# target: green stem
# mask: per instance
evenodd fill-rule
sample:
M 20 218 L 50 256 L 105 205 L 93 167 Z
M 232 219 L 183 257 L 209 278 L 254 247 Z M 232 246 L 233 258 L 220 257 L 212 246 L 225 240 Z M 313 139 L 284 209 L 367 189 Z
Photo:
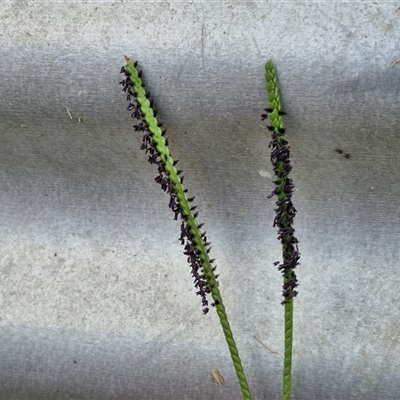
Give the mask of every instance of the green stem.
M 251 396 L 239 355 L 233 336 L 214 272 L 208 249 L 196 218 L 196 214 L 193 210 L 192 204 L 187 195 L 180 176 L 175 166 L 176 164 L 171 155 L 165 138 L 154 115 L 154 112 L 146 95 L 139 73 L 134 64 L 128 57 L 125 57 L 127 62 L 125 67 L 130 81 L 132 83 L 137 102 L 143 115 L 143 118 L 147 125 L 152 138 L 169 180 L 174 190 L 183 217 L 187 225 L 192 236 L 192 242 L 196 249 L 204 275 L 208 283 L 215 306 L 228 346 L 244 399 L 250 400 Z
M 285 319 L 284 324 L 284 342 L 285 346 L 284 353 L 284 358 L 283 381 L 283 395 L 282 400 L 290 400 L 291 392 L 291 379 L 292 357 L 293 328 L 293 297 L 283 306 L 285 307 L 284 316 Z

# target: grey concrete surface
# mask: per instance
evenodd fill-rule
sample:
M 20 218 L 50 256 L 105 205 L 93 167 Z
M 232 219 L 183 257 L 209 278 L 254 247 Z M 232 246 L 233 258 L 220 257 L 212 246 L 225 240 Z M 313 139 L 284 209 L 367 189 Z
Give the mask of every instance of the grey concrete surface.
M 273 224 L 274 202 L 265 198 L 273 190 L 267 132 L 259 117 L 266 104 L 263 65 L 271 57 L 277 66 L 286 115 L 284 119 L 292 152 L 297 234 L 300 241 L 299 295 L 296 300 L 292 399 L 400 399 L 399 282 L 399 118 L 400 64 L 390 65 L 399 58 L 400 11 L 396 2 L 304 2 L 216 1 L 212 2 L 48 1 L 2 1 L 0 9 L 0 211 L 0 399 L 240 399 L 240 392 L 215 312 L 203 316 L 178 239 L 179 228 L 167 206 L 168 198 L 153 181 L 156 172 L 139 149 L 141 137 L 134 133 L 125 98 L 118 84 L 124 54 L 138 59 L 161 119 L 167 128 L 173 156 L 180 160 L 189 192 L 196 196 L 200 221 L 204 223 L 219 270 L 221 289 L 254 399 L 280 399 L 283 340 L 283 310 L 280 304 L 281 278 L 273 264 L 281 255 Z M 226 382 L 220 386 L 211 378 L 210 368 L 218 368 Z M 254 339 L 254 335 L 278 353 L 271 353 Z M 336 147 L 351 155 L 349 159 L 335 151 Z

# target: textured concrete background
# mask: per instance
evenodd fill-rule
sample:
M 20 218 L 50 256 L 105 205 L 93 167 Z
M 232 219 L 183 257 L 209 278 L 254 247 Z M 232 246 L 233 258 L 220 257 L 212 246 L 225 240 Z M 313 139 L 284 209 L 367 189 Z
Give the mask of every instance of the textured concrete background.
M 399 57 L 400 11 L 396 2 L 205 2 L 2 1 L 0 11 L 0 205 L 0 399 L 240 399 L 240 392 L 215 312 L 202 317 L 200 299 L 195 296 L 188 265 L 178 240 L 179 228 L 167 206 L 169 200 L 153 180 L 156 172 L 139 149 L 141 137 L 133 132 L 125 98 L 118 84 L 124 54 L 138 59 L 161 119 L 167 128 L 173 157 L 180 160 L 189 193 L 195 196 L 219 268 L 221 289 L 254 399 L 280 398 L 283 340 L 283 309 L 280 304 L 281 276 L 272 263 L 280 258 L 280 248 L 273 225 L 274 201 L 266 198 L 273 188 L 268 146 L 269 136 L 259 118 L 265 106 L 264 61 L 272 57 L 278 69 L 286 117 L 284 121 L 292 151 L 297 235 L 300 241 L 299 295 L 295 304 L 295 329 L 293 371 L 293 399 L 398 399 L 400 387 L 400 310 L 398 296 L 400 157 L 399 117 L 400 64 L 389 67 Z M 210 375 L 210 368 L 218 368 L 227 383 L 219 387 Z M 254 336 L 279 353 L 274 355 L 258 343 Z M 349 159 L 335 152 L 336 147 L 351 155 Z

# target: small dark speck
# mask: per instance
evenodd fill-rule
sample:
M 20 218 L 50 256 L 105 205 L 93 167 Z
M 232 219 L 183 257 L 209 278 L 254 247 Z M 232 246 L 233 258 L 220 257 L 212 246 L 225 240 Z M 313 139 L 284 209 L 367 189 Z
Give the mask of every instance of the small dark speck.
M 349 153 L 347 153 L 343 156 L 347 159 L 349 159 L 351 156 L 351 154 Z
M 32 35 L 28 32 L 26 32 L 27 35 L 31 37 Z
M 54 256 L 57 257 L 57 253 L 55 253 Z
M 343 152 L 343 150 L 339 148 L 336 148 L 335 150 L 338 154 L 342 154 Z
M 75 360 L 72 361 L 74 362 L 72 363 L 77 364 L 77 361 Z

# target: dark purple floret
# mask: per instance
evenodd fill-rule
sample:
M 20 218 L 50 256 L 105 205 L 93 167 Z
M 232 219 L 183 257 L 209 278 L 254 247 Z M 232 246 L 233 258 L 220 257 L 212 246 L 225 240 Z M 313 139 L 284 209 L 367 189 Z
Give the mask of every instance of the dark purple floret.
M 138 124 L 136 124 L 133 126 L 135 131 L 143 131 L 143 132 L 147 130 L 147 127 L 144 121 L 142 121 Z

